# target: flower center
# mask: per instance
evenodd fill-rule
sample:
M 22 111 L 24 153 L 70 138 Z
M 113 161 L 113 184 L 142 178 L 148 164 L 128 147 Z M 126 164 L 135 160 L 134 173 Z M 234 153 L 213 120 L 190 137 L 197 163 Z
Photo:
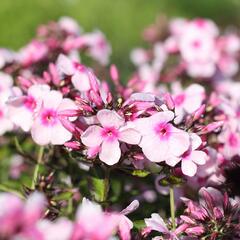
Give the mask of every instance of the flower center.
M 200 48 L 201 46 L 201 41 L 199 40 L 195 40 L 192 42 L 192 46 L 195 48 Z
M 2 110 L 0 110 L 0 118 L 3 118 L 4 116 L 4 114 Z
M 57 116 L 57 111 L 53 109 L 45 109 L 41 114 L 41 120 L 43 125 L 48 126 L 52 126 L 56 124 L 58 119 Z
M 118 129 L 117 129 L 113 127 L 106 127 L 102 130 L 101 134 L 104 139 L 108 141 L 113 141 L 117 139 L 118 139 L 119 135 L 119 133 Z
M 237 147 L 238 145 L 238 140 L 235 134 L 231 133 L 229 136 L 228 140 L 231 147 Z
M 32 111 L 36 108 L 36 104 L 37 106 L 35 99 L 31 96 L 27 96 L 29 97 L 26 97 L 24 101 L 24 105 L 28 110 Z
M 178 95 L 174 98 L 174 102 L 176 106 L 180 106 L 184 101 L 185 99 L 185 95 L 184 94 L 180 94 Z
M 161 124 L 156 125 L 155 130 L 155 132 L 160 138 L 165 140 L 169 138 L 170 134 L 171 125 L 169 124 L 163 123 L 159 123 Z

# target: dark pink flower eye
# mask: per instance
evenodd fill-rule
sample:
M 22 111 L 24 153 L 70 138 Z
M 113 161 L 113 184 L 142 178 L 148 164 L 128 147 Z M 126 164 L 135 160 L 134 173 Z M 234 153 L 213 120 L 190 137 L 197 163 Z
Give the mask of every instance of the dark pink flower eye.
M 41 115 L 42 124 L 48 126 L 52 126 L 56 124 L 57 122 L 57 112 L 55 110 L 51 109 L 46 109 L 46 111 L 45 109 Z
M 24 102 L 24 106 L 31 111 L 32 111 L 36 108 L 36 104 L 37 106 L 35 99 L 31 96 L 29 96 L 25 98 Z

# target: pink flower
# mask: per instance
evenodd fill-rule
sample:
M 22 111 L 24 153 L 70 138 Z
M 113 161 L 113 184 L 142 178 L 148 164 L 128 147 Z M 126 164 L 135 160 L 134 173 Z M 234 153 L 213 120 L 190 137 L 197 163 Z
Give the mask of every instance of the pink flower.
M 57 239 L 65 240 L 70 240 L 73 232 L 73 225 L 71 221 L 67 219 L 63 218 L 60 218 L 56 220 L 58 221 L 52 222 L 48 220 L 42 220 L 37 223 L 37 230 L 39 231 L 42 238 L 42 239 L 47 240 L 59 240 Z
M 181 158 L 181 167 L 183 174 L 184 174 L 191 177 L 195 175 L 197 171 L 197 165 L 203 165 L 205 164 L 207 159 L 207 155 L 205 152 L 198 150 L 197 150 L 200 146 L 202 143 L 201 138 L 196 134 L 192 133 L 191 135 L 190 133 L 191 143 L 189 150 L 184 153 Z
M 116 163 L 120 160 L 121 154 L 120 144 L 119 141 L 128 143 L 129 144 L 138 144 L 140 141 L 140 134 L 131 126 L 124 122 L 126 121 L 116 112 L 112 110 L 103 109 L 105 110 L 100 110 L 97 114 L 97 118 L 102 127 L 95 125 L 91 126 L 82 134 L 81 139 L 84 145 L 90 148 L 99 148 L 99 159 L 109 165 L 112 165 Z
M 85 45 L 88 47 L 87 52 L 88 55 L 97 61 L 102 65 L 107 65 L 109 62 L 109 58 L 112 50 L 110 45 L 107 41 L 104 35 L 101 31 L 98 30 L 91 33 L 86 34 L 82 36 L 82 39 Z
M 101 206 L 84 198 L 81 205 L 78 209 L 77 211 L 76 218 L 76 223 L 74 228 L 74 232 L 72 238 L 73 240 L 84 239 L 89 239 L 103 240 L 110 239 L 110 238 L 114 233 L 116 231 L 119 220 L 119 217 L 115 215 L 109 214 L 103 212 Z
M 190 144 L 189 135 L 185 132 L 175 127 L 169 122 L 174 119 L 174 115 L 172 111 L 162 111 L 164 112 L 159 112 L 151 116 L 151 117 L 139 119 L 135 121 L 136 128 L 142 135 L 142 139 L 140 145 L 145 155 L 150 161 L 155 162 L 169 161 L 174 159 L 178 159 L 184 152 L 188 150 Z
M 71 80 L 73 85 L 77 90 L 82 91 L 87 91 L 91 89 L 90 80 L 90 74 L 87 68 L 83 66 L 83 65 L 76 62 L 72 62 L 69 58 L 62 54 L 60 54 L 57 61 L 57 67 L 60 72 L 68 76 L 71 76 Z
M 70 17 L 64 16 L 59 19 L 58 23 L 61 29 L 65 31 L 70 34 L 79 35 L 82 31 L 81 27 L 78 24 L 75 20 Z
M 8 101 L 9 115 L 10 118 L 13 123 L 18 126 L 22 128 L 22 130 L 26 131 L 26 132 L 30 130 L 32 126 L 34 120 L 34 116 L 38 111 L 41 106 L 43 99 L 46 93 L 50 91 L 50 87 L 48 85 L 44 85 L 36 84 L 37 85 L 33 85 L 28 89 L 27 96 L 21 96 L 14 98 L 13 98 Z
M 46 93 L 45 94 L 41 108 L 38 114 L 35 118 L 31 130 L 31 134 L 33 139 L 37 144 L 42 145 L 46 145 L 50 143 L 56 145 L 61 145 L 70 140 L 73 134 L 66 130 L 61 123 L 59 114 L 62 110 L 71 109 L 76 109 L 75 103 L 71 100 L 63 97 L 61 93 L 57 91 L 53 90 Z
M 200 106 L 205 98 L 205 90 L 201 85 L 197 84 L 192 84 L 189 86 L 184 90 L 182 90 L 181 86 L 179 83 L 175 83 L 172 85 L 173 93 L 173 98 L 175 105 L 175 112 L 176 116 L 175 123 L 178 123 L 182 121 L 186 113 L 187 114 L 191 114 L 201 107 Z

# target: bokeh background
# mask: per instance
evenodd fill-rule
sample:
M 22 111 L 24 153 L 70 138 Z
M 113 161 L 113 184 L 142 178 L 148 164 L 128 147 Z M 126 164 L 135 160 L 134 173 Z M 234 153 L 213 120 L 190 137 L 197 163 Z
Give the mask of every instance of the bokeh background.
M 164 14 L 170 17 L 174 16 L 191 17 L 205 17 L 212 18 L 219 26 L 234 25 L 240 27 L 240 0 L 202 0 L 198 1 L 194 0 L 0 0 L 0 46 L 16 49 L 26 44 L 34 35 L 36 27 L 41 23 L 45 23 L 51 20 L 56 20 L 61 16 L 70 16 L 76 19 L 85 30 L 88 31 L 98 28 L 104 32 L 112 44 L 113 49 L 112 62 L 116 63 L 122 69 L 129 67 L 129 51 L 135 46 L 140 46 L 144 44 L 141 38 L 141 33 L 144 27 L 154 22 L 157 15 Z

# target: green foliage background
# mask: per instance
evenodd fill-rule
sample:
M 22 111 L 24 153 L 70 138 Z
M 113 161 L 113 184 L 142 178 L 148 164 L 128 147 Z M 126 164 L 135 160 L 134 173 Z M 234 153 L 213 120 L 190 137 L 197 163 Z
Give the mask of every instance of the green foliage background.
M 142 45 L 142 41 L 140 36 L 144 27 L 153 22 L 158 14 L 165 14 L 169 17 L 174 16 L 197 17 L 196 16 L 213 18 L 220 26 L 229 25 L 240 25 L 240 1 L 238 0 L 139 0 L 0 0 L 0 46 L 11 47 L 16 49 L 24 45 L 34 34 L 36 26 L 42 23 L 46 23 L 50 20 L 55 20 L 64 15 L 74 17 L 82 25 L 85 30 L 90 31 L 95 28 L 100 28 L 107 36 L 113 47 L 113 53 L 112 60 L 122 68 L 129 67 L 129 60 L 128 56 L 131 48 L 137 45 Z

